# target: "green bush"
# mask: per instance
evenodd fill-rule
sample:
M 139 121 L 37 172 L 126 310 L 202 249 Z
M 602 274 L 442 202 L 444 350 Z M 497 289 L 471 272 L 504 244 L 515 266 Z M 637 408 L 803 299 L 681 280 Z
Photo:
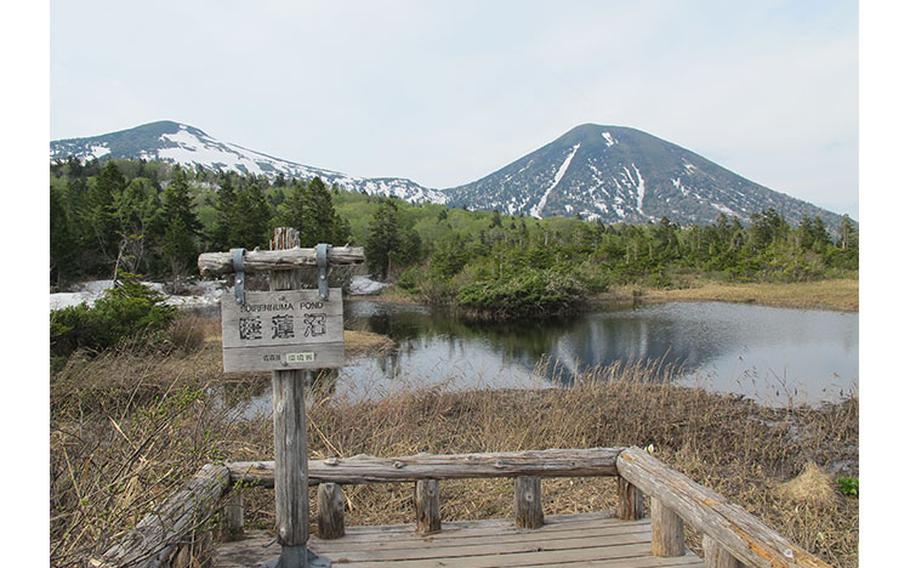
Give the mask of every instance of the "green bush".
M 493 319 L 517 319 L 531 317 L 542 317 L 564 315 L 577 311 L 584 303 L 585 293 L 583 288 L 574 278 L 558 274 L 551 270 L 537 270 L 529 269 L 515 275 L 495 280 L 482 280 L 463 286 L 456 297 L 458 306 L 474 316 Z
M 858 497 L 859 493 L 859 482 L 857 477 L 840 477 L 836 479 L 839 490 L 842 494 L 846 496 Z
M 120 282 L 106 292 L 92 307 L 82 304 L 51 312 L 50 318 L 51 354 L 55 357 L 65 357 L 80 349 L 92 352 L 99 352 L 114 346 L 126 340 L 163 332 L 175 318 L 176 308 L 164 304 L 165 296 L 141 284 L 134 275 L 125 274 Z

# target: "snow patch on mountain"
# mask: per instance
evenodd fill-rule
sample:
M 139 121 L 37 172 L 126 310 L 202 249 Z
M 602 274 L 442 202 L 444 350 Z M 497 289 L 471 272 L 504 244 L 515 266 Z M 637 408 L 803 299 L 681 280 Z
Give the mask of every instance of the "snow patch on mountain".
M 379 178 L 364 178 L 277 158 L 231 143 L 221 142 L 195 127 L 169 121 L 161 121 L 118 132 L 93 137 L 51 141 L 50 156 L 53 161 L 73 156 L 83 161 L 105 157 L 164 161 L 194 169 L 199 168 L 215 172 L 230 172 L 263 176 L 273 179 L 280 174 L 288 178 L 309 179 L 319 176 L 328 184 L 337 184 L 346 190 L 392 196 L 416 203 L 445 203 L 448 197 L 441 191 L 424 187 L 408 179 L 395 177 Z
M 637 208 L 639 213 L 644 214 L 643 208 L 643 204 L 645 195 L 645 183 L 643 178 L 639 170 L 633 161 L 632 167 L 635 171 L 638 179 L 637 184 Z
M 546 205 L 549 195 L 562 179 L 573 159 L 580 145 L 576 143 L 556 172 L 553 182 L 545 191 L 538 204 L 531 209 L 531 216 L 538 218 L 542 217 L 541 213 Z
M 604 132 L 600 135 L 606 140 L 606 145 L 609 147 L 613 146 L 616 142 L 610 132 Z

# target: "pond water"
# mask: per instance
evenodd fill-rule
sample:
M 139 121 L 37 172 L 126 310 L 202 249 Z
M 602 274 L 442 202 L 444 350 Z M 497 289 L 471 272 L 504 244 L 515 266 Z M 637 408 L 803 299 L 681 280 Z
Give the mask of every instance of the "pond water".
M 355 359 L 329 379 L 335 395 L 375 398 L 411 386 L 441 385 L 447 388 L 496 387 L 536 388 L 569 384 L 577 373 L 617 363 L 657 361 L 674 368 L 677 382 L 714 391 L 740 394 L 768 405 L 836 401 L 855 392 L 858 384 L 858 314 L 828 311 L 788 309 L 716 302 L 670 303 L 634 308 L 594 311 L 564 321 L 526 322 L 511 324 L 467 324 L 447 314 L 421 306 L 356 299 L 345 303 L 345 327 L 387 334 L 399 346 L 394 352 Z M 270 389 L 265 389 L 248 410 L 270 409 Z

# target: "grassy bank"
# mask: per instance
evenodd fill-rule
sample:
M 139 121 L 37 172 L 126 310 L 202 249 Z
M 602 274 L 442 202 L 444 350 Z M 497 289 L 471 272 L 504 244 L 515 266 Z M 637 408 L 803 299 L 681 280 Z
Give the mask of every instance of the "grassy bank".
M 656 303 L 674 301 L 717 301 L 743 303 L 752 303 L 769 306 L 794 308 L 823 309 L 851 312 L 859 311 L 859 280 L 854 278 L 845 278 L 805 282 L 783 283 L 727 283 L 711 281 L 696 281 L 689 287 L 674 289 L 667 289 L 640 287 L 620 287 L 595 297 L 594 301 L 601 304 L 648 303 Z
M 804 282 L 774 283 L 770 282 L 754 283 L 735 283 L 706 280 L 693 280 L 685 287 L 668 289 L 640 286 L 619 286 L 593 296 L 590 301 L 596 305 L 628 305 L 677 301 L 717 301 L 755 304 L 778 307 L 833 310 L 857 313 L 859 309 L 859 280 L 855 277 Z M 384 290 L 381 294 L 364 298 L 373 301 L 414 304 L 420 302 L 413 296 L 395 285 Z
M 316 388 L 308 423 L 311 457 L 348 456 L 360 453 L 388 456 L 426 452 L 436 453 L 654 444 L 659 458 L 749 510 L 788 537 L 837 566 L 855 566 L 858 534 L 858 499 L 834 493 L 832 473 L 857 475 L 858 400 L 820 408 L 769 409 L 743 399 L 653 382 L 667 374 L 653 366 L 611 367 L 580 378 L 574 388 L 527 391 L 484 390 L 456 393 L 430 388 L 401 393 L 376 401 L 350 401 L 322 396 Z M 206 462 L 272 458 L 271 418 L 242 419 L 232 409 L 232 402 L 246 400 L 268 388 L 267 375 L 222 375 L 215 347 L 208 344 L 196 351 L 149 357 L 127 351 L 104 354 L 91 360 L 74 357 L 51 383 L 51 467 L 52 565 L 75 566 L 106 548 Z M 510 516 L 512 497 L 509 480 L 446 481 L 442 489 L 442 513 L 445 520 Z M 346 488 L 349 524 L 412 522 L 411 486 L 388 484 Z M 548 514 L 608 510 L 615 506 L 613 479 L 568 479 L 544 481 L 545 510 Z M 263 489 L 245 489 L 249 525 L 270 528 L 274 523 L 274 493 Z M 816 464 L 827 474 L 813 477 L 811 496 L 781 488 L 809 463 Z M 696 535 L 688 534 L 690 546 L 698 547 Z M 203 559 L 207 549 L 195 551 Z

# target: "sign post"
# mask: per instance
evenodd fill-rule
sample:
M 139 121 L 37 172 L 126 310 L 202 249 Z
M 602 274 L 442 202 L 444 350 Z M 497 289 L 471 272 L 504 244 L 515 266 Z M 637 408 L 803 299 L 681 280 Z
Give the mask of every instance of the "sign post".
M 269 252 L 235 250 L 229 253 L 205 253 L 198 258 L 202 274 L 235 273 L 235 294 L 222 296 L 223 359 L 225 372 L 272 371 L 275 460 L 275 492 L 278 541 L 282 548 L 281 557 L 268 565 L 280 568 L 312 568 L 331 565 L 328 561 L 308 551 L 308 504 L 307 445 L 305 391 L 313 369 L 341 367 L 344 363 L 342 290 L 328 288 L 327 269 L 332 264 L 358 264 L 364 260 L 362 248 L 342 247 L 335 249 L 322 245 L 314 249 L 299 249 L 299 232 L 290 228 L 276 228 Z M 245 272 L 269 271 L 270 292 L 245 291 Z M 301 290 L 301 267 L 316 264 L 318 290 Z

